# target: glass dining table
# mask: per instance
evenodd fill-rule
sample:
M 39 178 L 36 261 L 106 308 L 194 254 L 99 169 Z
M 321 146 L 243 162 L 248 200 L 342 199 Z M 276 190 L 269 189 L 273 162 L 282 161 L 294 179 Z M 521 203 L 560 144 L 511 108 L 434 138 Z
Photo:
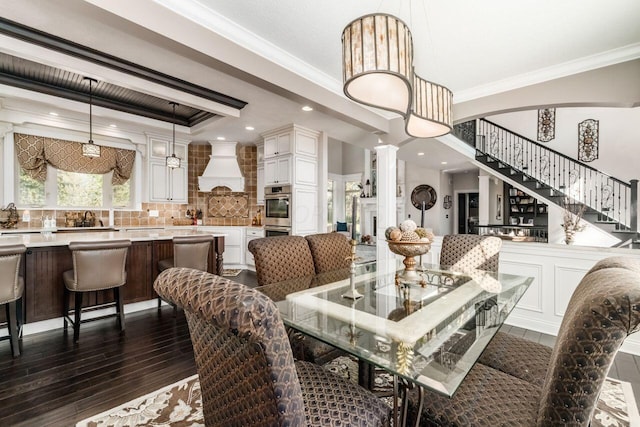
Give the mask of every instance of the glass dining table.
M 331 345 L 357 357 L 361 364 L 383 368 L 399 380 L 401 397 L 407 388 L 417 386 L 422 404 L 422 387 L 451 397 L 490 341 L 532 282 L 534 278 L 475 270 L 461 272 L 446 266 L 434 265 L 423 265 L 412 279 L 406 279 L 396 272 L 384 273 L 374 262 L 355 265 L 352 269 L 330 272 L 310 278 L 303 278 L 262 288 L 276 302 L 285 325 Z M 406 398 L 403 404 L 400 425 L 406 422 Z M 398 389 L 394 385 L 394 401 L 398 401 Z

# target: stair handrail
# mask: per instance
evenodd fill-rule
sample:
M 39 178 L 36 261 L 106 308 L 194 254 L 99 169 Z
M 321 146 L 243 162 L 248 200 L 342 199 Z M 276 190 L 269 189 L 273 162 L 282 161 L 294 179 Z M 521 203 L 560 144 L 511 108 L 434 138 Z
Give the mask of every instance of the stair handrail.
M 556 192 L 597 211 L 603 221 L 611 221 L 616 222 L 627 228 L 637 226 L 633 216 L 637 217 L 637 198 L 632 197 L 632 185 L 550 148 L 483 118 L 479 118 L 476 125 L 476 150 L 507 165 L 512 169 L 552 188 Z
M 486 122 L 492 125 L 521 138 L 543 149 L 565 158 L 579 165 L 598 173 L 606 176 L 613 180 L 625 185 L 630 186 L 630 183 L 624 181 L 612 176 L 589 165 L 578 160 L 572 158 L 566 155 L 528 138 L 518 133 L 511 130 L 507 129 L 502 126 L 484 118 L 477 119 Z

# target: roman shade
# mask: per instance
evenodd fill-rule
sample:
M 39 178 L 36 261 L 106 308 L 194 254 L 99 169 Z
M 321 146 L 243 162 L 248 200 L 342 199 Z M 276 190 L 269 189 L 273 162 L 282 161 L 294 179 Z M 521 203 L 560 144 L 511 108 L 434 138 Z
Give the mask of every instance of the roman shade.
M 43 183 L 46 179 L 46 165 L 49 164 L 58 169 L 70 172 L 94 174 L 105 174 L 113 169 L 112 185 L 124 184 L 130 177 L 133 169 L 136 151 L 103 146 L 100 158 L 91 158 L 82 156 L 82 143 L 25 134 L 15 133 L 14 136 L 18 160 L 20 165 L 27 175 Z

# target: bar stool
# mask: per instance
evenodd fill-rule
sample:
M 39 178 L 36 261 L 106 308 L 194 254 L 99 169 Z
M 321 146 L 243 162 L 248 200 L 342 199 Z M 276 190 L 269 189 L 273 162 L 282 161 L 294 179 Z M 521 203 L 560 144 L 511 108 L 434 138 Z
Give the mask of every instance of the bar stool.
M 202 271 L 208 271 L 208 262 L 210 249 L 214 239 L 212 235 L 203 235 L 176 236 L 172 238 L 173 246 L 173 257 L 159 260 L 157 266 L 159 272 L 175 267 L 184 268 L 190 268 Z M 158 308 L 160 309 L 162 302 L 162 298 L 158 295 Z M 174 317 L 177 313 L 177 308 L 173 303 Z
M 0 339 L 9 339 L 13 357 L 20 356 L 19 342 L 21 335 L 22 322 L 18 313 L 23 310 L 18 311 L 18 301 L 22 298 L 24 287 L 24 280 L 19 274 L 20 263 L 22 256 L 26 251 L 26 247 L 21 244 L 13 244 L 15 245 L 0 246 L 0 305 L 5 305 L 9 335 Z
M 80 323 L 116 316 L 121 331 L 125 330 L 124 314 L 120 287 L 126 283 L 126 262 L 128 250 L 131 245 L 130 240 L 112 240 L 114 241 L 90 242 L 69 242 L 69 249 L 71 250 L 74 269 L 63 272 L 63 279 L 65 284 L 64 297 L 64 328 L 66 332 L 69 322 L 74 326 L 74 343 L 79 341 Z M 84 293 L 92 291 L 104 290 L 113 288 L 116 309 L 116 313 L 91 319 L 81 320 L 82 300 Z M 70 293 L 75 292 L 74 320 L 70 316 Z

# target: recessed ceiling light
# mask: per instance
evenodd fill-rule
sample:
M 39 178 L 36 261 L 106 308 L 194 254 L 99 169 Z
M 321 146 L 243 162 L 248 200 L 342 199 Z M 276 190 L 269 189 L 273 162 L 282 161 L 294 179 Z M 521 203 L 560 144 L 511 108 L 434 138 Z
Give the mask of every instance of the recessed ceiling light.
M 442 165 L 446 165 L 448 163 L 446 161 L 442 161 L 441 163 Z
M 254 129 L 254 127 L 252 126 L 247 126 L 244 128 L 248 131 L 253 131 Z
M 378 144 L 382 144 L 383 142 L 384 141 L 380 138 L 378 138 Z
M 49 112 L 50 115 L 54 116 L 58 116 L 59 114 L 55 112 Z
M 417 155 L 420 156 L 424 156 L 425 153 L 423 152 L 418 152 Z
M 222 141 L 226 140 L 226 138 L 222 136 L 218 136 L 216 139 L 220 141 Z
M 313 108 L 310 106 L 303 106 L 302 109 L 303 111 L 308 112 L 313 111 Z
M 117 125 L 115 124 L 110 124 L 109 126 L 113 128 L 117 128 Z

